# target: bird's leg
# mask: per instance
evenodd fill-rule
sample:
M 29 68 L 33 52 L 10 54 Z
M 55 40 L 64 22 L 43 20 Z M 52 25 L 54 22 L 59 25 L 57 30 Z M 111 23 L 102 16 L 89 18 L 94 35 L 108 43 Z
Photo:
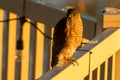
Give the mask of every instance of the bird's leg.
M 73 67 L 75 62 L 78 66 L 79 64 L 75 59 L 71 58 L 67 58 L 66 61 L 71 62 L 69 63 L 73 64 Z

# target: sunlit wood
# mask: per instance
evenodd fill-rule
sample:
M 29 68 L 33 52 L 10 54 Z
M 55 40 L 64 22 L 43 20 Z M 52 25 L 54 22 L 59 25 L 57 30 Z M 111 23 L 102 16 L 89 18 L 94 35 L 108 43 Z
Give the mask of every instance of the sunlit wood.
M 97 80 L 100 80 L 100 66 L 98 66 L 97 71 Z
M 43 75 L 43 71 L 47 68 L 51 67 L 49 66 L 42 66 L 45 64 L 49 64 L 42 61 L 46 60 L 50 63 L 46 58 L 44 60 L 44 54 L 48 58 L 52 55 L 51 54 L 48 56 L 43 53 L 49 53 L 50 51 L 49 47 L 52 47 L 49 43 L 51 42 L 47 40 L 45 43 L 45 38 L 38 30 L 37 32 L 36 47 L 36 70 L 35 75 L 34 73 L 36 79 L 40 77 L 41 77 L 40 80 L 50 80 L 48 79 L 55 80 L 82 80 L 87 76 L 89 76 L 89 79 L 92 80 L 92 73 L 96 68 L 97 70 L 97 80 L 99 80 L 100 74 L 100 67 L 103 62 L 105 62 L 104 80 L 107 80 L 108 74 L 108 58 L 113 55 L 112 64 L 112 80 L 120 80 L 120 63 L 119 65 L 120 57 L 120 51 L 118 51 L 120 48 L 120 29 L 115 29 L 115 27 L 120 27 L 120 14 L 119 13 L 115 14 L 101 14 L 97 23 L 98 23 L 101 30 L 104 28 L 108 28 L 112 27 L 112 29 L 108 29 L 104 32 L 101 32 L 99 28 L 94 34 L 100 31 L 101 34 L 95 38 L 93 39 L 98 41 L 98 43 L 92 44 L 90 44 L 87 40 L 88 44 L 83 47 L 82 48 L 82 49 L 89 50 L 93 53 L 90 56 L 89 51 L 77 51 L 75 55 L 73 56 L 77 61 L 79 64 L 79 66 L 75 65 L 76 66 L 70 65 L 65 65 L 67 66 L 61 68 L 57 67 L 55 67 Z M 46 34 L 49 34 L 51 29 L 50 26 L 54 26 L 57 21 L 65 15 L 65 11 L 58 10 L 51 8 L 52 5 L 48 7 L 42 5 L 31 1 L 27 1 L 26 14 L 26 16 L 30 18 L 30 20 L 37 22 L 43 22 L 37 24 L 38 28 L 42 30 L 43 33 L 46 29 Z M 14 80 L 15 76 L 15 64 L 16 44 L 16 20 L 12 21 L 10 21 L 8 47 L 8 72 L 7 77 L 8 75 L 8 80 Z M 21 80 L 28 80 L 29 67 L 29 63 L 30 39 L 30 25 L 29 23 L 25 23 L 23 31 L 23 34 L 24 48 L 22 52 L 22 63 Z M 21 9 L 23 6 L 23 0 L 14 0 L 8 1 L 8 3 L 5 2 L 5 0 L 0 0 L 0 9 L 1 7 L 7 11 L 12 11 L 16 13 L 16 14 L 10 12 L 10 19 L 15 18 L 16 18 L 16 15 L 21 15 Z M 86 2 L 80 3 L 74 3 L 78 1 L 79 0 L 74 0 L 76 1 L 70 1 L 72 2 L 67 1 L 63 3 L 65 7 L 70 5 L 67 5 L 68 3 L 73 6 L 73 5 L 77 4 L 76 8 L 77 7 L 80 8 L 81 13 L 82 12 L 89 13 L 87 9 L 88 8 L 91 12 L 95 11 L 96 7 L 89 7 L 91 5 L 92 5 L 95 0 L 91 0 L 93 1 L 92 4 L 89 3 L 89 6 L 84 3 Z M 1 69 L 2 59 L 3 43 L 3 26 L 2 28 L 3 23 L 0 22 L 0 80 L 1 80 L 2 71 Z M 97 28 L 98 26 L 96 27 L 96 18 L 94 21 L 89 17 L 88 17 L 91 22 L 92 20 L 92 24 L 93 26 Z M 3 15 L 3 11 L 1 8 L 0 10 L 0 20 L 2 20 Z M 84 23 L 86 24 L 90 27 L 92 26 L 88 23 Z M 56 1 L 56 4 L 60 4 L 59 1 Z M 11 4 L 13 4 L 12 2 L 17 3 L 13 5 Z M 80 2 L 85 0 L 81 0 L 78 2 Z M 51 2 L 54 0 L 50 0 Z M 100 5 L 95 4 L 98 6 Z M 101 22 L 99 21 L 102 20 Z
M 97 68 L 98 67 L 105 61 L 105 75 L 104 79 L 107 80 L 107 76 L 108 64 L 108 58 L 114 54 L 115 54 L 115 52 L 119 50 L 120 46 L 119 48 L 120 42 L 119 43 L 120 39 L 120 29 L 118 29 L 112 33 L 110 34 L 110 30 L 112 32 L 112 29 L 108 29 L 108 30 L 94 39 L 99 41 L 99 43 L 95 45 L 95 43 L 93 48 L 91 48 L 91 50 L 92 52 L 90 62 L 90 76 L 92 76 L 92 73 L 91 72 Z M 72 65 L 71 65 L 67 67 L 63 67 L 64 70 L 63 70 L 60 68 L 54 68 L 50 71 L 41 77 L 39 80 L 49 79 L 54 80 L 60 80 L 65 79 L 65 80 L 67 79 L 72 80 L 76 79 L 74 80 L 81 80 L 86 76 L 87 76 L 89 68 L 89 53 L 85 53 L 85 55 L 84 55 L 77 60 L 80 65 L 81 66 L 76 67 Z M 80 51 L 78 55 L 78 53 L 76 53 L 76 56 L 80 56 L 82 53 L 80 55 Z M 90 48 L 90 44 L 89 46 L 85 45 L 87 46 L 85 46 L 87 49 Z M 92 80 L 92 77 L 89 79 Z M 117 46 L 115 47 L 112 46 Z M 107 35 L 106 33 L 107 31 Z M 109 43 L 109 47 L 108 45 Z
M 120 14 L 104 14 L 103 17 L 103 24 L 104 28 L 115 27 L 120 27 Z
M 106 60 L 105 63 L 105 70 L 104 75 L 105 73 L 104 77 L 105 75 L 104 80 L 107 80 L 108 75 L 107 77 L 108 67 L 108 60 Z
M 114 56 L 117 54 L 113 54 L 112 67 L 112 80 L 115 80 L 115 61 L 116 57 Z
M 22 67 L 21 76 L 21 80 L 28 80 L 28 64 L 29 60 L 28 62 L 29 58 L 29 54 L 30 40 L 30 24 L 29 23 L 25 23 L 23 29 L 23 38 L 24 46 L 23 44 L 24 48 L 22 52 Z
M 36 42 L 37 40 L 36 47 L 36 54 L 37 52 L 36 57 L 36 70 L 35 77 L 36 79 L 40 77 L 41 75 L 42 77 L 43 71 L 43 60 L 44 50 L 43 52 L 44 48 L 44 37 L 37 29 L 37 38 Z M 44 28 L 45 28 L 44 24 L 40 23 L 37 24 L 37 25 L 39 29 L 43 32 L 44 32 Z
M 115 58 L 115 80 L 120 80 L 120 63 L 119 65 L 120 57 L 120 51 L 119 49 L 116 53 Z
M 2 69 L 2 64 L 1 66 L 2 62 L 2 49 L 3 49 L 2 45 L 3 41 L 2 43 L 3 39 L 2 36 L 3 38 L 3 26 L 2 28 L 3 24 L 4 23 L 0 22 L 0 80 L 1 80 L 2 75 L 1 77 L 2 73 L 1 75 Z M 4 10 L 0 9 L 0 20 L 3 20 L 3 11 Z
M 16 48 L 16 20 L 12 21 L 9 21 L 9 35 L 8 40 L 9 38 L 8 42 L 9 40 L 8 45 L 8 80 L 14 80 L 14 78 L 15 72 L 14 74 L 15 70 L 15 62 Z M 12 13 L 10 13 L 10 19 L 15 18 L 16 18 L 16 15 Z

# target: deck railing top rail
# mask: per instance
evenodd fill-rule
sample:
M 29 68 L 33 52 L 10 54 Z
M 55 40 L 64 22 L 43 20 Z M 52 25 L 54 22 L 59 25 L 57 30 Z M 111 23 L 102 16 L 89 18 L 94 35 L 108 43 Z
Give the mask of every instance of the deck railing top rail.
M 120 49 L 120 36 L 119 38 L 120 34 L 120 29 L 115 28 L 111 28 L 106 30 L 105 31 L 95 38 L 92 40 L 96 40 L 99 42 L 96 44 L 88 44 L 84 47 L 81 49 L 89 50 L 93 53 L 91 54 L 88 52 L 81 51 L 77 51 L 75 55 L 74 56 L 75 60 L 76 58 L 79 64 L 79 66 L 73 66 L 72 64 L 66 67 L 67 66 L 60 68 L 61 67 L 56 67 L 49 71 L 44 75 L 40 78 L 38 79 L 41 80 L 69 80 L 67 79 L 72 80 L 81 80 L 85 79 L 87 75 L 91 76 L 92 72 L 103 63 L 113 55 Z M 114 46 L 116 47 L 113 47 Z

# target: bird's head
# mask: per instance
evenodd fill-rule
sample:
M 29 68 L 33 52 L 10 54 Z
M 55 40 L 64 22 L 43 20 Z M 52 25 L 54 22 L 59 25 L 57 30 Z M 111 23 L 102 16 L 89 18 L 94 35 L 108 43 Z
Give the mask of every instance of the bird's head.
M 70 10 L 69 8 L 66 15 L 69 19 L 70 18 L 73 16 L 80 13 L 79 12 L 78 10 L 74 8 L 70 8 Z

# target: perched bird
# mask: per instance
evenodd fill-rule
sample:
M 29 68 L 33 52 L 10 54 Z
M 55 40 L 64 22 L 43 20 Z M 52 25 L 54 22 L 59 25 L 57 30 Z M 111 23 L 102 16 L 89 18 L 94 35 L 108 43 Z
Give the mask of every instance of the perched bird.
M 64 18 L 61 19 L 56 25 L 54 29 L 53 39 L 52 54 L 52 59 L 51 66 L 53 67 L 59 64 L 59 65 L 63 65 L 68 62 L 74 64 L 74 62 L 78 63 L 72 58 L 72 56 L 76 50 L 77 47 L 80 46 L 82 40 L 83 30 L 83 26 L 82 21 L 80 16 L 79 11 L 73 8 L 70 9 L 69 8 Z

